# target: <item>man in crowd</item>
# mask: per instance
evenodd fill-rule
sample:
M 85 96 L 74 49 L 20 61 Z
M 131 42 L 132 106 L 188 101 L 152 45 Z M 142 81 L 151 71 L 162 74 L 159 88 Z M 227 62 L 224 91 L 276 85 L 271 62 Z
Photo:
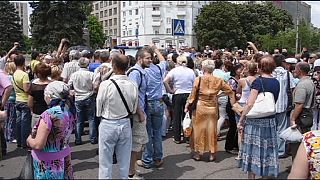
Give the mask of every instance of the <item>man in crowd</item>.
M 165 73 L 166 69 L 166 62 L 160 51 L 159 51 L 155 45 L 150 46 L 150 53 L 156 53 L 157 58 L 153 57 L 153 63 L 150 64 L 150 67 L 145 70 L 148 78 L 147 91 L 146 90 L 147 98 L 147 129 L 149 141 L 146 145 L 146 148 L 144 149 L 143 156 L 142 160 L 138 160 L 137 164 L 145 168 L 150 168 L 153 164 L 157 167 L 161 166 L 163 162 L 162 137 L 161 131 L 163 118 L 164 108 L 164 104 L 162 98 L 163 77 L 163 73 Z
M 18 42 L 15 42 L 13 48 L 12 46 L 12 50 L 11 48 L 7 54 L 5 51 L 1 52 L 0 63 L 0 69 L 1 69 L 3 70 L 7 61 L 7 60 L 16 49 L 20 46 Z M 12 60 L 13 62 L 13 59 Z
M 69 58 L 71 61 L 67 63 L 65 63 L 61 76 L 62 77 L 64 82 L 67 83 L 68 83 L 69 79 L 72 74 L 80 69 L 79 64 L 78 66 L 78 61 L 81 56 L 79 51 L 77 50 L 71 50 L 69 54 Z
M 133 123 L 132 136 L 133 136 L 132 149 L 130 167 L 129 174 L 129 178 L 137 177 L 135 166 L 137 161 L 141 155 L 142 150 L 143 150 L 145 145 L 148 141 L 148 136 L 146 128 L 146 120 L 147 116 L 146 111 L 146 94 L 148 81 L 148 77 L 146 74 L 145 68 L 148 68 L 152 62 L 152 54 L 150 54 L 149 49 L 143 48 L 138 50 L 136 57 L 137 63 L 130 69 L 129 69 L 127 73 L 129 77 L 135 84 L 138 88 L 139 96 L 139 103 L 136 114 L 133 119 Z
M 100 126 L 99 127 L 99 178 L 105 179 L 112 179 L 112 173 L 113 153 L 115 150 L 120 168 L 120 179 L 127 179 L 128 177 L 130 162 L 130 155 L 132 147 L 132 133 L 130 120 L 128 116 L 128 113 L 124 104 L 120 99 L 122 99 L 115 85 L 110 79 L 102 82 L 97 95 L 97 116 L 102 117 Z M 122 55 L 115 55 L 113 58 L 113 64 L 112 64 L 114 75 L 110 78 L 117 83 L 132 114 L 135 114 L 138 104 L 138 90 L 136 86 L 125 74 L 128 64 L 128 60 L 126 56 Z
M 94 72 L 96 68 L 100 66 L 101 64 L 101 58 L 100 54 L 102 54 L 98 51 L 95 51 L 93 55 L 93 59 L 94 58 L 92 63 L 89 64 L 89 71 Z
M 88 71 L 88 67 L 90 60 L 86 58 L 82 57 L 79 60 L 78 64 L 80 68 L 78 71 L 72 74 L 68 83 L 75 92 L 75 104 L 77 113 L 76 136 L 75 145 L 81 145 L 82 141 L 81 136 L 83 132 L 85 118 L 87 117 L 89 124 L 89 135 L 91 144 L 97 144 L 97 132 L 95 122 L 95 103 L 93 93 L 93 72 Z

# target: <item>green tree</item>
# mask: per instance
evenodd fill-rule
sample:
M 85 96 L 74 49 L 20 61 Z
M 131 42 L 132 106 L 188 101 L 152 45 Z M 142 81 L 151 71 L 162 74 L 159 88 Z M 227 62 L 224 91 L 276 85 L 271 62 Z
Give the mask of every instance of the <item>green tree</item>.
M 90 35 L 90 46 L 95 49 L 99 47 L 102 47 L 104 43 L 105 38 L 105 34 L 103 32 L 103 27 L 96 16 L 90 15 L 88 18 L 88 27 Z
M 2 50 L 6 50 L 7 51 L 12 48 L 12 46 L 14 42 L 18 42 L 23 45 L 23 38 L 22 27 L 19 22 L 20 20 L 18 14 L 15 9 L 13 4 L 8 1 L 0 1 L 0 46 Z
M 49 50 L 56 49 L 59 43 L 62 38 L 69 38 L 71 45 L 76 45 L 83 44 L 84 41 L 82 37 L 83 33 L 84 22 L 86 21 L 86 14 L 84 6 L 86 4 L 81 1 L 39 1 L 37 2 L 31 2 L 30 5 L 34 10 L 30 17 L 30 25 L 31 29 L 33 46 L 41 51 L 45 50 Z

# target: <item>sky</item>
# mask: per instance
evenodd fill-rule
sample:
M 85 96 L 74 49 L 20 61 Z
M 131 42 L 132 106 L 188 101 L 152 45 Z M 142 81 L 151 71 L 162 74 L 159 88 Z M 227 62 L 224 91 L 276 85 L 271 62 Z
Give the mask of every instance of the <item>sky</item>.
M 311 23 L 316 27 L 320 28 L 320 1 L 302 1 L 305 2 L 310 5 L 311 5 Z M 28 3 L 28 11 L 29 15 L 32 13 L 32 9 L 29 5 Z M 21 2 L 25 2 L 27 1 L 23 1 Z M 17 2 L 19 2 L 18 0 Z M 30 22 L 29 23 L 30 25 Z

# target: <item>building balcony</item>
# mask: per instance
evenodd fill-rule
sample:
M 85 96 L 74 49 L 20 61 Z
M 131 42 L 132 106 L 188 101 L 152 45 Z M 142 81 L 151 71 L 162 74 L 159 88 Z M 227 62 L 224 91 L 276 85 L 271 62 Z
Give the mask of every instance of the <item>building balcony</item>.
M 153 27 L 157 27 L 161 26 L 161 22 L 160 21 L 158 22 L 153 21 L 152 24 Z
M 152 1 L 152 5 L 155 6 L 160 6 L 161 5 L 161 1 Z
M 186 15 L 186 11 L 177 11 L 177 16 L 185 16 Z
M 187 5 L 187 2 L 185 1 L 178 1 L 177 4 L 177 6 L 183 6 Z
M 159 11 L 152 11 L 152 16 L 160 16 L 161 14 L 161 12 Z

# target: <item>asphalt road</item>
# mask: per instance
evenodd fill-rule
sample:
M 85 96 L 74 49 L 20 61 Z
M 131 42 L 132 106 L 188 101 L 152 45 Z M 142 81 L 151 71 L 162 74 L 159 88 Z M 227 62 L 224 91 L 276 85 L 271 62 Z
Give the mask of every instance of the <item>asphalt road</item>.
M 219 149 L 216 162 L 208 162 L 205 156 L 203 161 L 195 161 L 191 158 L 190 149 L 187 144 L 175 144 L 172 140 L 172 138 L 168 138 L 163 141 L 164 157 L 164 163 L 161 168 L 146 169 L 139 167 L 138 168 L 142 177 L 146 179 L 223 179 L 240 179 L 247 178 L 247 175 L 238 168 L 237 167 L 237 163 L 234 155 L 229 154 L 224 151 L 224 147 L 226 131 L 225 129 L 222 133 L 223 141 L 218 142 Z M 88 140 L 88 135 L 84 135 L 84 144 L 79 146 L 74 146 L 74 143 L 71 143 L 72 149 L 72 161 L 75 179 L 98 179 L 98 157 L 96 151 L 99 145 L 91 145 Z M 0 161 L 0 179 L 10 179 L 18 177 L 25 159 L 26 151 L 18 149 L 16 149 L 16 144 L 9 144 L 8 153 L 4 160 Z M 283 179 L 287 178 L 288 174 L 286 170 L 291 167 L 291 157 L 280 160 L 280 173 L 277 179 Z M 119 177 L 117 165 L 114 166 L 113 176 L 115 179 Z M 74 135 L 73 138 L 71 142 L 74 142 Z

